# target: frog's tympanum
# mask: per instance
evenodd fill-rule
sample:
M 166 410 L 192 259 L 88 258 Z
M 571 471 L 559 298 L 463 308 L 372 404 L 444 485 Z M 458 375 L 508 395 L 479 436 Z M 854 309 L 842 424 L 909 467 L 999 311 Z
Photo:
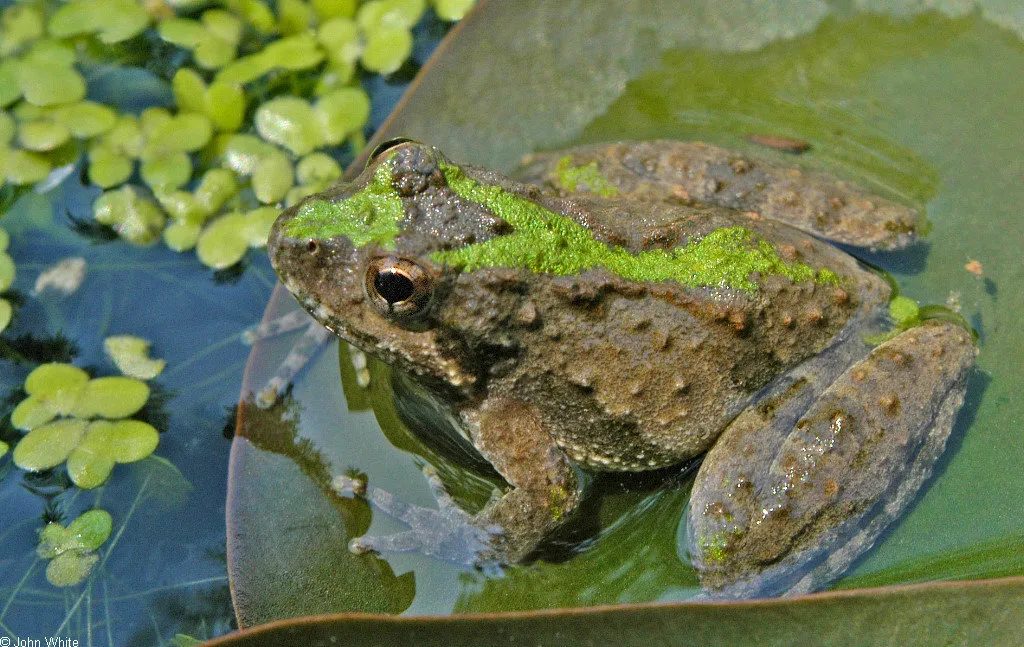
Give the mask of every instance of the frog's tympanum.
M 452 501 L 438 488 L 441 511 L 402 506 L 378 489 L 373 499 L 411 524 L 408 533 L 355 540 L 364 549 L 460 553 L 477 563 L 522 561 L 579 506 L 583 471 L 653 471 L 707 453 L 694 484 L 686 530 L 689 554 L 709 595 L 731 597 L 799 593 L 823 587 L 849 565 L 912 500 L 945 447 L 976 352 L 970 331 L 950 322 L 926 321 L 873 348 L 863 339 L 884 329 L 890 284 L 826 240 L 879 249 L 898 249 L 912 243 L 920 221 L 916 212 L 849 184 L 704 144 L 667 141 L 598 145 L 529 158 L 518 182 L 485 169 L 457 166 L 431 146 L 403 140 L 377 151 L 359 178 L 306 199 L 280 216 L 271 235 L 270 252 L 275 269 L 302 306 L 338 336 L 411 376 L 448 414 L 511 487 L 475 515 L 451 513 Z

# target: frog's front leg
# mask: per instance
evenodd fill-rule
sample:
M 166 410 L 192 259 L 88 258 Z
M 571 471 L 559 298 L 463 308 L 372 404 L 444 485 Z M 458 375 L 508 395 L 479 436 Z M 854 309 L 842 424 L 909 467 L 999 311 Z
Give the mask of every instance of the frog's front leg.
M 943 451 L 965 391 L 966 379 L 977 353 L 969 333 L 957 325 L 942 323 L 917 326 L 874 349 L 869 356 L 846 369 L 805 412 L 792 411 L 802 398 L 780 395 L 775 401 L 763 401 L 735 419 L 709 453 L 694 484 L 688 524 L 688 549 L 703 585 L 713 597 L 751 597 L 812 592 L 827 585 L 873 544 L 882 531 L 908 507 Z
M 473 443 L 513 489 L 494 499 L 476 515 L 470 515 L 458 508 L 445 491 L 435 473 L 426 471 L 439 505 L 439 511 L 401 502 L 390 493 L 371 487 L 364 494 L 379 509 L 411 526 L 409 531 L 383 537 L 362 537 L 354 539 L 351 547 L 357 551 L 415 551 L 450 561 L 477 565 L 520 562 L 529 556 L 548 533 L 563 522 L 578 506 L 581 494 L 575 470 L 568 459 L 546 431 L 536 408 L 519 400 L 501 398 L 488 400 L 483 406 L 463 414 Z M 337 489 L 359 491 L 361 485 L 339 480 Z

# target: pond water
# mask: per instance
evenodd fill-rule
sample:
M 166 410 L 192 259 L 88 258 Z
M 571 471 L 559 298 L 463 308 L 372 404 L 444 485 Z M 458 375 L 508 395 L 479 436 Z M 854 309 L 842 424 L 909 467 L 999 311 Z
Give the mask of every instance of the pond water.
M 148 338 L 169 367 L 157 381 L 165 391 L 167 421 L 155 459 L 117 467 L 110 483 L 100 490 L 76 493 L 58 478 L 31 479 L 0 458 L 0 630 L 17 636 L 68 635 L 105 644 L 161 644 L 180 632 L 203 638 L 223 633 L 233 625 L 226 563 L 232 561 L 239 606 L 249 623 L 300 613 L 353 610 L 421 613 L 484 611 L 686 599 L 696 592 L 696 579 L 679 548 L 678 533 L 688 496 L 688 478 L 661 473 L 669 488 L 649 479 L 604 479 L 593 522 L 560 539 L 571 559 L 544 561 L 496 576 L 411 555 L 354 557 L 346 549 L 348 535 L 393 533 L 402 527 L 364 504 L 330 494 L 330 478 L 351 468 L 412 503 L 433 504 L 420 470 L 424 456 L 437 464 L 456 498 L 470 507 L 484 503 L 494 483 L 415 440 L 397 419 L 385 367 L 370 363 L 371 389 L 358 387 L 348 351 L 333 344 L 305 373 L 277 410 L 243 410 L 244 440 L 237 440 L 232 468 L 232 547 L 225 549 L 226 473 L 236 399 L 248 350 L 240 341 L 241 331 L 258 320 L 277 280 L 262 254 L 250 253 L 243 273 L 230 282 L 216 283 L 194 257 L 115 243 L 97 246 L 71 233 L 64 215 L 86 216 L 93 195 L 71 181 L 55 199 L 26 195 L 3 218 L 20 276 L 14 288 L 27 294 L 37 274 L 60 258 L 82 255 L 90 265 L 87 281 L 75 295 L 27 300 L 13 332 L 68 335 L 82 351 L 76 363 L 110 371 L 99 348 L 108 334 L 131 333 Z M 955 305 L 979 333 L 981 351 L 961 417 L 936 476 L 913 509 L 836 587 L 1024 574 L 1024 501 L 1021 381 L 1018 368 L 1024 336 L 1021 325 L 1024 180 L 1024 27 L 995 12 L 864 12 L 848 3 L 836 3 L 753 47 L 667 49 L 650 60 L 635 61 L 616 98 L 570 133 L 551 138 L 548 148 L 593 141 L 663 137 L 702 139 L 742 149 L 751 133 L 797 137 L 813 145 L 798 161 L 846 177 L 925 210 L 933 226 L 926 245 L 905 254 L 860 254 L 896 277 L 902 293 L 924 304 Z M 55 497 L 71 516 L 99 504 L 114 517 L 114 532 L 96 574 L 80 587 L 59 590 L 47 583 L 35 546 L 45 512 Z M 258 388 L 296 338 L 286 336 L 260 345 L 248 378 Z M 5 391 L 19 386 L 30 368 L 4 364 L 0 386 Z M 284 297 L 270 311 L 279 313 L 294 306 Z M 981 277 L 964 268 L 971 260 L 981 262 Z M 161 89 L 144 86 L 139 94 L 160 96 Z M 395 100 L 394 87 L 379 91 Z

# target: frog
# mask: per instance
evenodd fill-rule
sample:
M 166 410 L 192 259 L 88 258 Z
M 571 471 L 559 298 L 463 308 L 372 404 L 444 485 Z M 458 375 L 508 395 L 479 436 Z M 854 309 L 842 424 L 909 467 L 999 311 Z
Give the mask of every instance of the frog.
M 685 516 L 685 549 L 707 595 L 724 599 L 796 594 L 825 588 L 909 507 L 946 448 L 978 350 L 967 326 L 940 318 L 895 330 L 886 313 L 895 288 L 886 278 L 837 245 L 895 252 L 917 244 L 924 219 L 919 211 L 825 174 L 750 151 L 735 151 L 704 143 L 664 140 L 591 144 L 527 157 L 515 178 L 477 166 L 454 163 L 432 145 L 400 138 L 377 147 L 360 174 L 285 209 L 272 228 L 267 251 L 283 284 L 314 319 L 343 340 L 390 365 L 423 394 L 508 485 L 474 514 L 458 508 L 433 470 L 425 470 L 439 508 L 408 505 L 385 491 L 340 476 L 337 488 L 361 496 L 411 527 L 393 535 L 352 539 L 353 551 L 417 551 L 473 565 L 527 563 L 548 538 L 577 515 L 593 474 L 666 471 L 701 458 Z

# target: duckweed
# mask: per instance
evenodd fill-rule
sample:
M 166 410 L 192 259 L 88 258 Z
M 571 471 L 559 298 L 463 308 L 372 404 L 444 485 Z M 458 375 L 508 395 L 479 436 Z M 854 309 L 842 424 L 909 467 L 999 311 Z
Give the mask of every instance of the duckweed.
M 20 144 L 24 149 L 32 151 L 46 151 L 54 149 L 68 141 L 72 137 L 69 129 L 63 124 L 48 120 L 36 120 L 21 123 L 18 134 Z
M 0 333 L 2 333 L 9 325 L 13 317 L 13 305 L 7 300 L 0 297 Z
M 248 242 L 242 234 L 242 229 L 245 223 L 245 217 L 240 213 L 230 213 L 219 217 L 208 225 L 200 235 L 196 245 L 197 256 L 203 264 L 214 269 L 223 269 L 232 266 L 241 260 L 249 246 Z
M 1 458 L 7 454 L 9 450 L 9 446 L 6 442 L 2 441 L 0 441 L 0 458 Z
M 19 441 L 13 452 L 13 461 L 21 468 L 28 471 L 40 471 L 53 468 L 67 460 L 71 453 L 80 443 L 89 424 L 88 421 L 75 418 L 65 418 L 37 426 Z
M 163 240 L 167 247 L 178 252 L 183 252 L 194 248 L 202 231 L 202 226 L 183 220 L 179 220 L 169 225 L 163 232 Z
M 149 398 L 149 387 L 141 380 L 129 377 L 103 377 L 90 379 L 86 372 L 69 364 L 52 363 L 39 366 L 27 377 L 24 387 L 28 396 L 12 411 L 11 422 L 14 427 L 28 432 L 13 449 L 13 460 L 20 468 L 30 471 L 39 471 L 53 468 L 65 462 L 72 482 L 82 488 L 94 488 L 105 482 L 115 464 L 140 460 L 155 451 L 159 438 L 157 431 L 149 424 L 141 421 L 123 419 L 138 412 Z
M 160 359 L 153 359 L 149 357 L 150 342 L 142 338 L 131 335 L 117 335 L 108 337 L 104 341 L 104 351 L 122 374 L 129 377 L 145 380 L 152 379 L 161 373 L 166 365 L 166 360 Z
M 297 155 L 305 155 L 322 145 L 323 139 L 318 127 L 316 116 L 310 104 L 295 96 L 285 96 L 276 98 L 261 105 L 255 116 L 255 124 L 260 135 L 266 140 L 280 145 Z
M 118 153 L 109 147 L 102 145 L 95 145 L 88 151 L 88 176 L 90 183 L 105 189 L 119 185 L 127 181 L 133 172 L 134 164 L 132 160 Z
M 101 42 L 109 44 L 124 41 L 141 33 L 150 24 L 150 16 L 135 0 L 74 0 L 62 6 L 51 16 L 48 27 L 51 37 L 62 38 L 85 34 L 95 33 Z
M 251 211 L 245 214 L 244 221 L 241 226 L 241 235 L 250 247 L 265 247 L 272 227 L 280 213 L 280 209 L 270 206 L 264 206 Z
M 265 204 L 271 204 L 281 201 L 294 184 L 294 178 L 291 160 L 281 151 L 275 149 L 259 162 L 253 172 L 251 179 L 252 188 L 259 202 Z
M 182 187 L 188 182 L 192 174 L 192 160 L 183 150 L 161 154 L 154 154 L 143 161 L 140 167 L 140 175 L 144 182 L 155 191 L 168 191 Z
M 113 227 L 120 237 L 130 242 L 141 245 L 151 244 L 159 238 L 167 218 L 159 207 L 129 184 L 121 188 L 106 191 L 93 205 L 94 218 L 97 222 Z
M 82 514 L 65 527 L 55 522 L 48 523 L 40 532 L 40 539 L 36 552 L 39 557 L 50 560 L 46 570 L 46 575 L 49 582 L 57 587 L 74 586 L 86 578 L 99 557 L 95 553 L 108 539 L 112 530 L 112 518 L 105 510 L 93 509 Z
M 84 281 L 88 267 L 84 257 L 70 257 L 59 261 L 45 269 L 36 279 L 33 290 L 33 296 L 48 290 L 54 290 L 65 295 L 74 293 Z
M 6 7 L 0 18 L 0 56 L 10 56 L 26 45 L 38 39 L 43 36 L 45 27 L 43 14 L 38 7 L 19 5 Z
M 412 49 L 413 39 L 410 29 L 399 27 L 389 27 L 375 30 L 368 37 L 361 61 L 366 69 L 381 74 L 390 74 L 396 71 L 408 57 Z
M 149 456 L 157 447 L 159 440 L 158 432 L 149 424 L 141 421 L 134 420 L 102 421 L 90 422 L 79 444 L 72 449 L 67 459 L 67 470 L 72 481 L 80 488 L 91 489 L 103 484 L 108 478 L 115 464 L 135 462 Z
M 222 10 L 212 9 L 203 13 L 201 21 L 177 18 L 166 20 L 161 23 L 158 29 L 160 36 L 166 41 L 192 51 L 193 58 L 200 67 L 207 69 L 218 69 L 234 60 L 236 55 L 236 49 L 241 38 L 242 24 L 234 15 Z
M 16 267 L 11 257 L 4 251 L 0 248 L 0 292 L 3 292 L 10 288 L 16 276 Z
M 71 412 L 72 415 L 82 418 L 100 417 L 110 419 L 123 418 L 132 415 L 141 409 L 148 399 L 150 391 L 145 383 L 135 378 L 114 376 L 91 379 L 83 385 L 79 396 Z
M 365 142 L 363 130 L 370 113 L 369 99 L 358 83 L 356 68 L 387 73 L 399 68 L 411 52 L 411 30 L 426 10 L 428 0 L 224 0 L 212 8 L 197 0 L 179 0 L 157 7 L 131 0 L 71 0 L 61 3 L 47 1 L 4 8 L 0 19 L 0 106 L 10 110 L 0 113 L 0 178 L 11 185 L 40 183 L 77 153 L 72 140 L 84 140 L 89 182 L 105 190 L 92 206 L 95 220 L 111 227 L 126 241 L 146 246 L 160 239 L 177 252 L 202 247 L 200 259 L 219 267 L 230 258 L 239 258 L 245 247 L 264 245 L 269 221 L 277 208 L 322 190 L 341 176 L 340 166 L 320 149 L 346 144 L 356 153 Z M 175 71 L 172 86 L 176 106 L 148 108 L 136 117 L 86 99 L 86 81 L 77 67 L 80 59 L 94 65 L 97 49 L 87 46 L 90 39 L 106 44 L 127 41 L 145 33 L 149 34 L 127 48 L 138 48 L 155 37 L 191 53 L 191 62 Z M 274 88 L 256 111 L 248 111 L 244 85 L 270 74 L 316 74 L 311 95 L 283 96 Z M 472 2 L 431 2 L 441 16 L 456 20 Z M 0 300 L 0 324 L 10 320 L 10 303 Z M 137 171 L 145 187 L 128 185 Z M 221 222 L 222 209 L 233 216 Z M 244 56 L 236 58 L 244 39 Z
M 176 102 L 181 110 L 202 114 L 209 118 L 215 130 L 222 132 L 235 132 L 242 126 L 247 101 L 244 92 L 238 85 L 222 82 L 214 82 L 208 86 L 198 73 L 188 68 L 181 68 L 174 76 L 172 86 Z

